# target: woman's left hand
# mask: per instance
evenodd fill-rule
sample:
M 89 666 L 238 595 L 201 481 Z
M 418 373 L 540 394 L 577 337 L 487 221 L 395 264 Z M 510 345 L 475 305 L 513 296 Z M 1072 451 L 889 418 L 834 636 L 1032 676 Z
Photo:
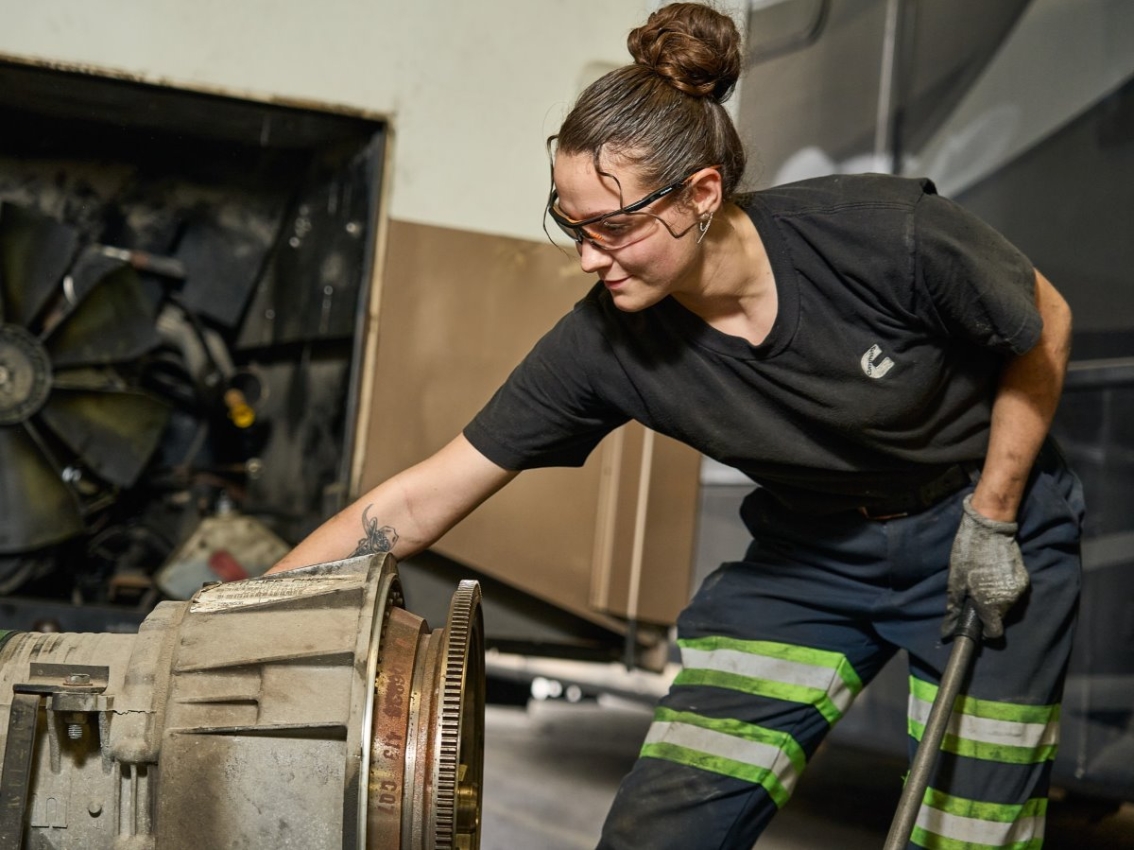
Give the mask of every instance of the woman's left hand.
M 963 516 L 951 551 L 948 584 L 948 603 L 942 630 L 944 638 L 954 634 L 966 597 L 971 599 L 981 619 L 985 638 L 1000 638 L 1004 632 L 1003 617 L 1028 588 L 1029 580 L 1020 549 L 1016 540 L 1017 523 L 990 519 L 973 508 L 971 493 L 963 501 Z

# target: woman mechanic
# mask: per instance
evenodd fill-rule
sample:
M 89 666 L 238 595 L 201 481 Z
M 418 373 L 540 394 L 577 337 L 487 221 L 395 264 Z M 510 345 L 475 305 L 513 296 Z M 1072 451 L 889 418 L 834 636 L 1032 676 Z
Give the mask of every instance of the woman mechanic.
M 951 628 L 966 594 L 978 605 L 986 639 L 918 820 L 912 846 L 940 848 L 1039 847 L 1079 587 L 1080 488 L 1046 434 L 1061 391 L 1070 340 L 1070 311 L 1055 289 L 1011 243 L 920 180 L 871 175 L 826 177 L 742 195 L 736 191 L 746 163 L 742 144 L 723 106 L 741 71 L 740 39 L 732 20 L 701 4 L 678 3 L 659 9 L 627 39 L 634 63 L 608 73 L 584 91 L 553 140 L 553 189 L 546 214 L 576 243 L 582 269 L 600 280 L 538 344 L 461 435 L 430 458 L 383 483 L 315 531 L 272 570 L 385 550 L 403 558 L 427 547 L 524 468 L 580 465 L 603 436 L 632 418 L 750 475 L 759 485 L 740 510 L 754 540 L 742 558 L 710 575 L 677 622 L 683 669 L 657 710 L 639 759 L 619 790 L 603 831 L 600 848 L 749 848 L 786 800 L 808 759 L 854 697 L 900 647 L 910 653 L 910 736 L 918 737 L 948 656 Z

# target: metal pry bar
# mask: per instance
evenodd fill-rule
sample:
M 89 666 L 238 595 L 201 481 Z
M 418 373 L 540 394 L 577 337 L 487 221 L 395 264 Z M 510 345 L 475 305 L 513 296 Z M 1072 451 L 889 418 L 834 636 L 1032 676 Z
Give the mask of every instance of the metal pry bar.
M 905 850 L 914 829 L 918 813 L 950 719 L 955 701 L 959 693 L 982 635 L 982 624 L 972 600 L 966 600 L 954 634 L 954 645 L 902 793 L 885 845 L 883 850 Z

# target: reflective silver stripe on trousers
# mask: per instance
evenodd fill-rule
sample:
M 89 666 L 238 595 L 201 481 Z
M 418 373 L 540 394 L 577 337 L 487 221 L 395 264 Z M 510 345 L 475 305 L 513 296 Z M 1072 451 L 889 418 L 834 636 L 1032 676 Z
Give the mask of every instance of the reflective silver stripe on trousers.
M 954 711 L 947 726 L 947 734 L 970 741 L 993 745 L 1021 747 L 1035 750 L 1045 746 L 1053 746 L 1059 743 L 1059 722 L 1058 717 L 1047 723 L 1028 723 L 979 717 Z M 931 703 L 911 696 L 909 704 L 909 715 L 912 720 L 924 726 L 927 722 L 932 707 Z
M 814 689 L 825 692 L 841 714 L 845 713 L 856 695 L 833 667 L 801 663 L 758 654 L 729 649 L 700 650 L 684 646 L 681 651 L 683 665 L 688 669 L 706 669 Z
M 654 721 L 648 732 L 644 744 L 663 743 L 679 746 L 725 760 L 743 763 L 767 770 L 774 775 L 789 794 L 800 777 L 788 754 L 778 747 L 771 744 L 748 740 L 713 730 L 678 722 Z
M 1007 823 L 960 816 L 923 805 L 920 811 L 916 823 L 918 827 L 939 836 L 955 841 L 991 847 L 1004 847 L 1044 837 L 1044 816 L 1031 816 Z

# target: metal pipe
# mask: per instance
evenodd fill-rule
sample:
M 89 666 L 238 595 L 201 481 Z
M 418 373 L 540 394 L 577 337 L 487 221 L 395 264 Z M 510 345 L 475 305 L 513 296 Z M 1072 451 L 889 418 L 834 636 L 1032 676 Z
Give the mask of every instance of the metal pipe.
M 874 151 L 875 162 L 879 164 L 889 155 L 890 162 L 886 170 L 890 173 L 897 173 L 899 169 L 893 146 L 894 134 L 895 92 L 897 88 L 900 31 L 904 0 L 889 0 L 887 2 L 875 130 Z
M 885 845 L 883 850 L 906 850 L 946 731 L 952 715 L 954 704 L 969 670 L 970 663 L 982 634 L 982 625 L 975 606 L 967 599 L 954 634 L 954 645 L 902 793 Z

